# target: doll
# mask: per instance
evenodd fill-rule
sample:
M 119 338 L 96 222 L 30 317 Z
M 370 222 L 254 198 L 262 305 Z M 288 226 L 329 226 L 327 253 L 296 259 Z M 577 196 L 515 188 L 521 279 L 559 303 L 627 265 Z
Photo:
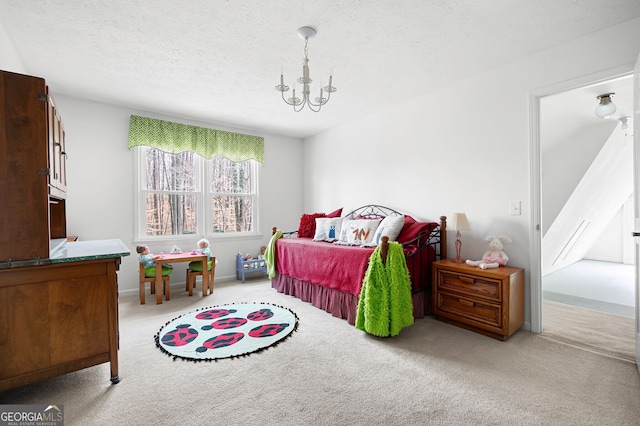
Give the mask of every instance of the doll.
M 511 238 L 505 235 L 501 235 L 499 236 L 487 236 L 485 240 L 489 242 L 489 250 L 485 252 L 481 260 L 476 261 L 468 260 L 465 262 L 471 266 L 476 266 L 482 269 L 498 268 L 500 266 L 506 266 L 509 258 L 503 250 L 503 242 L 508 243 L 512 242 Z
M 206 254 L 208 262 L 208 270 L 211 270 L 212 263 L 211 265 L 212 254 L 210 248 L 210 244 L 208 240 L 203 238 L 198 241 L 198 249 L 192 251 L 192 254 Z M 195 271 L 202 272 L 202 261 L 193 261 L 188 264 L 188 269 Z
M 145 276 L 155 276 L 155 269 L 156 265 L 155 260 L 159 259 L 161 256 L 150 253 L 149 249 L 147 245 L 139 245 L 136 247 L 136 251 L 138 254 L 138 261 L 143 264 L 145 271 Z M 174 268 L 170 264 L 162 264 L 163 276 Z

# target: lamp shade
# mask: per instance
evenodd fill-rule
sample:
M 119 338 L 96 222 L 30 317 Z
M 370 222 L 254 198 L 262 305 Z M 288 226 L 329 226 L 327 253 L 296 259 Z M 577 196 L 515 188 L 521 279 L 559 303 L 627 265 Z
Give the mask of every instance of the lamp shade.
M 470 227 L 465 213 L 457 212 L 453 213 L 448 221 L 448 228 L 455 231 L 469 231 Z

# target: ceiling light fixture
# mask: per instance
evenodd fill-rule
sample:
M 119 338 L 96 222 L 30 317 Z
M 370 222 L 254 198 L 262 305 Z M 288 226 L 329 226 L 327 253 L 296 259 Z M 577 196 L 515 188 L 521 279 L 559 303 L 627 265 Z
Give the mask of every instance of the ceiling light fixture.
M 284 84 L 284 80 L 283 73 L 281 73 L 280 84 L 276 86 L 276 90 L 280 91 L 284 102 L 293 107 L 294 111 L 299 112 L 307 105 L 313 112 L 319 112 L 322 106 L 329 101 L 331 93 L 335 92 L 338 89 L 332 85 L 332 74 L 329 78 L 329 85 L 320 88 L 320 96 L 315 98 L 315 102 L 310 99 L 310 84 L 313 80 L 309 76 L 308 40 L 316 35 L 316 31 L 314 28 L 305 26 L 298 29 L 298 35 L 305 40 L 303 67 L 303 75 L 297 79 L 298 83 L 302 84 L 302 99 L 296 97 L 296 87 L 293 88 L 292 97 L 286 99 L 284 93 L 289 90 L 289 86 Z M 327 96 L 324 97 L 325 92 Z
M 610 117 L 614 114 L 616 110 L 616 105 L 610 100 L 616 93 L 606 93 L 596 97 L 599 99 L 599 104 L 595 110 L 595 115 L 600 118 L 605 119 Z
M 618 119 L 621 123 L 621 130 L 627 130 L 628 128 L 628 119 L 631 117 L 629 116 L 622 116 Z

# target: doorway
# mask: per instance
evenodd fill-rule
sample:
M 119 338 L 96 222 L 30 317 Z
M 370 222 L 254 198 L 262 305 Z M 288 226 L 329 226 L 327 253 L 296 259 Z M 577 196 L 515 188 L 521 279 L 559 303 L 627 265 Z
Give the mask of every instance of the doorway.
M 561 338 L 576 332 L 585 345 L 592 346 L 599 342 L 587 342 L 588 336 L 598 336 L 596 330 L 579 330 L 591 321 L 581 318 L 595 311 L 605 315 L 592 322 L 613 319 L 612 326 L 624 332 L 621 338 L 622 352 L 635 353 L 633 322 L 635 310 L 634 289 L 634 248 L 631 233 L 633 226 L 633 177 L 631 125 L 623 126 L 623 118 L 632 116 L 633 79 L 629 73 L 593 83 L 564 88 L 539 96 L 540 218 L 538 231 L 541 254 L 540 267 L 539 331 Z M 598 101 L 597 97 L 604 93 L 615 93 L 613 100 L 618 107 L 615 114 L 606 119 L 596 118 L 594 111 Z M 534 305 L 532 300 L 532 331 L 536 331 Z M 617 317 L 624 317 L 622 326 L 616 326 Z M 536 275 L 532 274 L 532 289 Z M 608 341 L 604 346 L 613 347 Z M 618 177 L 612 175 L 621 172 Z

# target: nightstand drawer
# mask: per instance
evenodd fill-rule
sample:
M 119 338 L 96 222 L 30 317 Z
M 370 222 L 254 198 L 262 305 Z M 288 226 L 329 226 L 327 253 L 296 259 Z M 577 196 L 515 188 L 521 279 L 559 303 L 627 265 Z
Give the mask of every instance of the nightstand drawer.
M 498 280 L 451 271 L 439 270 L 437 280 L 438 291 L 447 291 L 481 297 L 498 303 L 502 302 L 503 297 L 502 292 L 502 281 Z
M 502 329 L 502 309 L 501 305 L 496 305 L 475 299 L 468 299 L 455 294 L 440 292 L 436 301 L 438 314 L 446 316 L 449 313 L 454 315 L 457 320 L 481 326 L 479 323 Z

